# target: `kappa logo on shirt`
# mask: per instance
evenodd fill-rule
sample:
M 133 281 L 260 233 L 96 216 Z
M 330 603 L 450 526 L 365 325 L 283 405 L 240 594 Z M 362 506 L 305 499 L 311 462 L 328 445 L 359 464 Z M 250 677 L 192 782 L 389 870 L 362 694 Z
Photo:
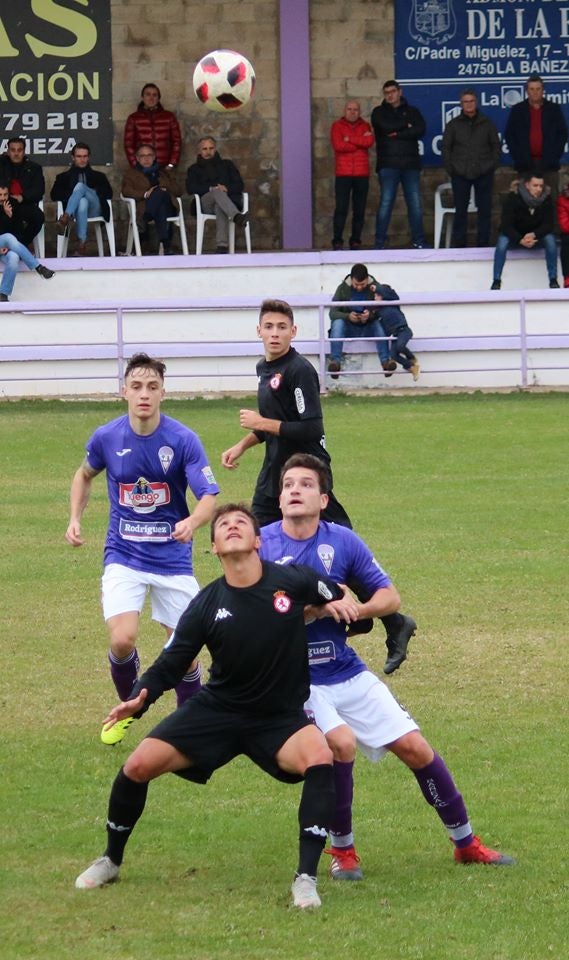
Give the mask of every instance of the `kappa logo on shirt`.
M 232 617 L 232 613 L 223 607 L 217 610 L 214 620 L 216 622 L 227 618 Z
M 292 603 L 291 599 L 281 590 L 277 590 L 274 595 L 274 609 L 279 613 L 285 614 L 290 610 Z

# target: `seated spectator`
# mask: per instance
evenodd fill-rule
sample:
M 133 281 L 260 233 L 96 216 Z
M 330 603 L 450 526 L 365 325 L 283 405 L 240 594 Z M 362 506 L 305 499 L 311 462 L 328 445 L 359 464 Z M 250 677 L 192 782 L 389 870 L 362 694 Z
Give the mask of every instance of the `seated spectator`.
M 0 233 L 0 261 L 3 265 L 3 272 L 0 284 L 0 302 L 7 302 L 13 290 L 20 263 L 22 260 L 30 270 L 34 270 L 45 279 L 50 279 L 54 276 L 54 272 L 39 262 L 30 252 L 27 247 L 20 242 L 11 233 Z M 0 187 L 0 204 L 4 202 L 3 198 L 8 196 L 8 187 Z
M 162 106 L 160 89 L 153 83 L 148 83 L 143 86 L 137 110 L 127 117 L 124 133 L 124 147 L 126 156 L 130 166 L 136 168 L 137 161 L 136 152 L 141 144 L 151 144 L 156 153 L 157 161 L 160 167 L 174 168 L 178 165 L 181 152 L 182 139 L 180 127 L 176 115 Z
M 541 174 L 528 173 L 519 181 L 513 181 L 510 190 L 503 201 L 502 216 L 494 256 L 494 268 L 492 290 L 501 290 L 501 277 L 508 249 L 512 249 L 544 247 L 550 289 L 558 289 L 557 272 L 557 247 L 554 232 L 554 210 L 551 197 L 545 189 L 544 179 Z
M 416 357 L 406 346 L 413 336 L 413 332 L 409 326 L 403 312 L 399 306 L 393 304 L 382 308 L 380 313 L 381 321 L 386 334 L 394 339 L 390 341 L 390 355 L 395 367 L 398 363 L 408 372 L 412 374 L 414 381 L 418 380 L 420 373 L 420 366 Z M 386 284 L 376 284 L 373 289 L 375 301 L 389 301 L 398 300 L 399 296 L 393 288 Z
M 161 168 L 158 163 L 154 149 L 150 144 L 142 144 L 136 151 L 137 165 L 126 172 L 123 178 L 121 191 L 123 196 L 135 199 L 138 230 L 141 241 L 146 240 L 148 223 L 155 221 L 159 245 L 162 242 L 164 255 L 171 255 L 172 225 L 167 218 L 176 214 L 177 210 L 176 202 L 178 194 L 178 184 L 172 168 Z
M 42 167 L 25 155 L 25 139 L 18 137 L 14 137 L 8 140 L 7 153 L 0 157 L 0 180 L 8 184 L 10 197 L 13 208 L 17 207 L 18 213 L 11 232 L 24 246 L 29 246 L 42 228 L 44 223 L 44 214 L 38 205 L 43 198 L 45 191 L 45 183 Z
M 65 212 L 59 217 L 58 226 L 62 234 L 75 219 L 78 245 L 72 256 L 85 256 L 87 252 L 87 234 L 88 218 L 102 216 L 105 221 L 109 221 L 110 213 L 108 202 L 112 197 L 113 191 L 107 177 L 90 166 L 90 148 L 86 143 L 77 142 L 71 151 L 72 163 L 68 170 L 57 175 L 50 194 L 52 200 L 63 202 Z
M 249 221 L 249 214 L 240 212 L 243 199 L 243 182 L 238 169 L 232 161 L 221 157 L 216 148 L 216 141 L 213 137 L 205 136 L 198 141 L 198 154 L 196 163 L 187 169 L 186 188 L 188 195 L 196 194 L 200 196 L 202 212 L 216 215 L 216 253 L 227 254 L 229 245 L 229 223 L 232 219 L 238 226 L 244 226 Z
M 331 142 L 335 156 L 335 209 L 333 219 L 333 235 L 332 246 L 335 251 L 343 248 L 343 233 L 349 209 L 350 195 L 352 200 L 352 225 L 349 243 L 350 249 L 360 249 L 369 184 L 369 151 L 375 142 L 371 125 L 361 117 L 360 102 L 350 99 L 345 105 L 343 117 L 332 124 L 330 134 Z
M 377 311 L 363 305 L 368 301 L 374 301 L 374 289 L 377 282 L 369 273 L 364 263 L 353 264 L 351 271 L 337 288 L 332 299 L 336 301 L 362 301 L 362 307 L 333 307 L 329 314 L 331 322 L 329 336 L 332 341 L 330 347 L 330 359 L 328 363 L 328 369 L 333 379 L 338 379 L 341 368 L 343 345 L 343 338 L 362 337 L 385 337 L 386 335 Z M 389 343 L 385 340 L 378 340 L 375 345 L 385 376 L 391 376 L 397 365 L 390 357 Z
M 561 236 L 561 246 L 560 253 L 562 270 L 564 278 L 564 287 L 569 289 L 569 181 L 566 181 L 563 185 L 557 201 L 557 215 Z

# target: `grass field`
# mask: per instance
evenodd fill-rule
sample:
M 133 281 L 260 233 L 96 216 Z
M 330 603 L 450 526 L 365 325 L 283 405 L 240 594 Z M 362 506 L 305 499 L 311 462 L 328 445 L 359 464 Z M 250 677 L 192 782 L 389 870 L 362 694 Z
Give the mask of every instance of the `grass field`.
M 88 543 L 78 551 L 64 544 L 70 479 L 92 429 L 122 411 L 117 403 L 7 402 L 0 405 L 2 465 L 2 768 L 1 953 L 4 960 L 175 960 L 301 960 L 541 960 L 568 956 L 567 758 L 568 511 L 566 442 L 569 394 L 514 394 L 408 398 L 326 398 L 327 436 L 334 463 L 336 493 L 401 590 L 403 606 L 420 624 L 408 661 L 388 682 L 448 763 L 464 795 L 477 833 L 519 859 L 514 869 L 455 866 L 443 827 L 421 796 L 413 777 L 392 756 L 376 767 L 360 758 L 356 765 L 355 829 L 366 880 L 359 884 L 333 883 L 321 869 L 322 910 L 307 915 L 289 908 L 289 887 L 296 859 L 298 787 L 279 786 L 243 759 L 220 771 L 205 789 L 166 776 L 151 787 L 146 811 L 128 847 L 121 883 L 95 892 L 75 892 L 74 877 L 103 849 L 108 787 L 129 749 L 173 704 L 169 694 L 129 732 L 124 746 L 105 749 L 98 741 L 100 722 L 115 699 L 106 664 L 106 637 L 99 606 L 99 577 L 107 508 L 104 478 L 98 478 L 83 527 Z M 252 450 L 233 474 L 217 468 L 220 452 L 239 437 L 237 410 L 253 400 L 167 401 L 165 411 L 194 427 L 203 437 L 226 500 L 250 496 L 261 453 Z M 204 530 L 195 543 L 195 572 L 203 584 L 219 573 Z M 139 646 L 146 666 L 161 649 L 161 630 L 145 617 Z M 357 644 L 373 670 L 381 671 L 385 650 L 379 629 Z

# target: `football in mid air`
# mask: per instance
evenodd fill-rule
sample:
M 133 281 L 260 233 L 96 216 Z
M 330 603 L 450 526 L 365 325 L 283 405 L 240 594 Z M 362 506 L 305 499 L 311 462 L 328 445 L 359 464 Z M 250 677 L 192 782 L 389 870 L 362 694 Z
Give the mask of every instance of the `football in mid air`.
M 203 56 L 194 68 L 193 85 L 196 96 L 205 107 L 213 111 L 222 112 L 239 110 L 249 102 L 254 93 L 255 81 L 255 72 L 249 60 L 240 53 L 230 50 L 217 50 Z

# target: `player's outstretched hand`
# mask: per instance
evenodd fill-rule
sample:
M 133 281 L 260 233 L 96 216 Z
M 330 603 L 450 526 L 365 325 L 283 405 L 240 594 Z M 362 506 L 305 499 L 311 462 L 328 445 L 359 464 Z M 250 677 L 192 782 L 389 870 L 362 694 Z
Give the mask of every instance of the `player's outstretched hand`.
M 111 710 L 103 722 L 104 729 L 108 729 L 120 720 L 123 720 L 139 712 L 143 706 L 148 694 L 148 690 L 144 687 L 137 697 L 127 701 L 121 702 Z
M 65 538 L 69 544 L 76 547 L 81 546 L 85 542 L 81 536 L 81 531 L 80 524 L 75 522 L 70 522 L 66 531 Z

